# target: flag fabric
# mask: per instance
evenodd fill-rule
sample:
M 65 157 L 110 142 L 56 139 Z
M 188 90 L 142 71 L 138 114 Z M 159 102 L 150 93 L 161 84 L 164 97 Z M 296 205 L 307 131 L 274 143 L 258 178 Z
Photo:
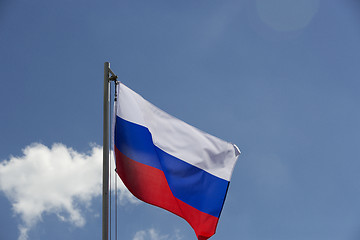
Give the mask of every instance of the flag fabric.
M 126 86 L 121 83 L 117 85 L 118 99 L 115 105 L 114 148 L 116 159 L 116 170 L 123 182 L 132 194 L 141 200 L 169 211 L 185 219 L 194 230 L 198 240 L 205 240 L 215 234 L 217 224 L 223 207 L 233 169 L 240 151 L 236 146 L 199 130 L 159 109 Z

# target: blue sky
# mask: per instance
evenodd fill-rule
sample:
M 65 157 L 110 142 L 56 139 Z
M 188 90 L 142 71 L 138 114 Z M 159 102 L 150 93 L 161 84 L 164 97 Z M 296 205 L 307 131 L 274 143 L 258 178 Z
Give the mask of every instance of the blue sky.
M 242 152 L 234 171 L 228 194 L 216 234 L 210 239 L 283 240 L 354 240 L 360 238 L 360 200 L 359 159 L 360 113 L 358 109 L 360 84 L 360 27 L 360 3 L 355 0 L 316 0 L 154 1 L 74 0 L 50 1 L 0 0 L 0 107 L 1 111 L 0 138 L 0 239 L 101 239 L 100 162 L 102 138 L 102 111 L 103 63 L 108 60 L 122 82 L 165 111 L 211 134 L 237 144 Z M 185 221 L 163 210 L 135 200 L 120 186 L 118 227 L 119 239 L 144 240 L 168 240 L 195 239 L 195 234 Z

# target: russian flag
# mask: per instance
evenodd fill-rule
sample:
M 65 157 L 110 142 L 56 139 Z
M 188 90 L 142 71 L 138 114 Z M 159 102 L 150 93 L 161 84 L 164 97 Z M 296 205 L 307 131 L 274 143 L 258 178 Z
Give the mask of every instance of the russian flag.
M 121 83 L 117 85 L 118 100 L 115 106 L 114 146 L 116 159 L 116 171 L 130 192 L 139 199 L 148 203 L 165 209 L 185 219 L 194 230 L 199 240 L 205 240 L 215 234 L 216 228 L 226 195 L 233 169 L 240 151 L 236 146 L 199 130 L 161 110 Z

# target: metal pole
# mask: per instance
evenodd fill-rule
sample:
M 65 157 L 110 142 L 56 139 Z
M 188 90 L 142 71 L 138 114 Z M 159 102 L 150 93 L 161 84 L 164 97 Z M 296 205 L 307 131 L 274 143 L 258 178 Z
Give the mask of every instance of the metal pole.
M 108 218 L 109 210 L 109 153 L 109 90 L 110 84 L 109 77 L 110 63 L 105 61 L 104 66 L 104 83 L 103 116 L 103 197 L 102 202 L 103 200 L 102 207 L 102 240 L 108 240 L 108 236 L 109 216 Z

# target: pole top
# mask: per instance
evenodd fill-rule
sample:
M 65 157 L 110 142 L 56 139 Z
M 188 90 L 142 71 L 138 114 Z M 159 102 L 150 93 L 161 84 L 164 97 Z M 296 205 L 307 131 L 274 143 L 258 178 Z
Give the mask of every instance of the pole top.
M 110 68 L 110 62 L 105 62 L 104 65 L 104 67 L 108 73 L 112 74 L 111 75 L 108 79 L 109 81 L 113 81 L 116 82 L 118 77 Z

